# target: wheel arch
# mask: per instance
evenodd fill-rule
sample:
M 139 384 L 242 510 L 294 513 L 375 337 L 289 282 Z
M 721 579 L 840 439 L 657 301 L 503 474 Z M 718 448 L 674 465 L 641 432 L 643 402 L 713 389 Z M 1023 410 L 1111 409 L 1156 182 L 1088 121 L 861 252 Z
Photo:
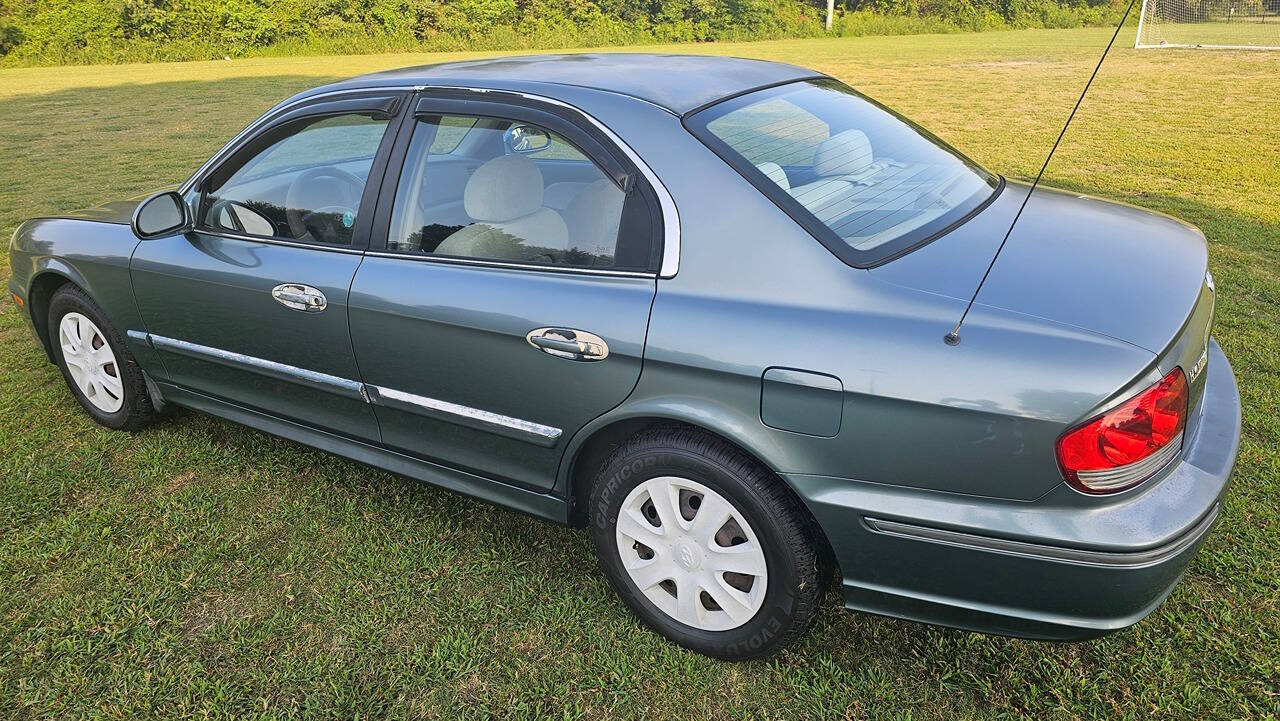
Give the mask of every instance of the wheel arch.
M 31 280 L 27 292 L 27 302 L 29 307 L 33 326 L 50 363 L 55 363 L 51 334 L 48 325 L 48 314 L 50 301 L 57 290 L 69 284 L 78 287 L 91 296 L 83 277 L 70 266 L 55 258 L 50 258 L 41 263 Z
M 777 483 L 794 497 L 814 528 L 820 547 L 818 553 L 828 572 L 837 565 L 834 549 L 825 531 L 802 497 L 773 464 L 737 439 L 748 434 L 732 432 L 730 416 L 710 417 L 689 415 L 669 410 L 635 408 L 629 413 L 612 414 L 599 419 L 577 433 L 571 441 L 562 464 L 558 486 L 564 489 L 568 507 L 567 520 L 572 527 L 583 528 L 588 525 L 587 510 L 592 474 L 617 446 L 636 434 L 656 425 L 677 425 L 715 436 L 765 466 L 773 475 Z
M 598 419 L 575 434 L 566 450 L 557 486 L 563 489 L 569 506 L 568 521 L 573 527 L 584 527 L 587 522 L 586 513 L 591 477 L 617 446 L 646 429 L 656 425 L 678 425 L 716 436 L 758 462 L 771 471 L 779 484 L 788 489 L 808 512 L 827 553 L 831 553 L 831 547 L 824 531 L 812 515 L 802 497 L 780 472 L 775 444 L 768 440 L 772 431 L 755 419 L 743 418 L 725 408 L 707 409 L 687 399 L 676 402 L 666 399 L 659 402 L 630 405 Z
M 580 508 L 579 495 L 590 480 L 590 475 L 617 445 L 646 428 L 658 424 L 680 424 L 718 436 L 753 458 L 777 475 L 786 464 L 780 462 L 784 452 L 770 437 L 770 431 L 754 414 L 750 415 L 726 404 L 716 403 L 708 399 L 681 395 L 664 395 L 640 399 L 634 397 L 580 429 L 571 439 L 564 454 L 556 484 L 574 508 Z M 570 517 L 572 523 L 576 512 L 571 509 Z

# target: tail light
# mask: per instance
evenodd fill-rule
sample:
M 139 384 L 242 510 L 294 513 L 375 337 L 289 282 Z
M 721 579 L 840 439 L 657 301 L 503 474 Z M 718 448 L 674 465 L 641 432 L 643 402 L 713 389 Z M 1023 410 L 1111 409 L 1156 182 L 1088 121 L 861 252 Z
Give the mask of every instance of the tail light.
M 1059 464 L 1067 482 L 1080 491 L 1093 494 L 1114 493 L 1131 487 L 1147 479 L 1178 454 L 1181 448 L 1188 409 L 1188 389 L 1182 368 L 1176 368 L 1159 382 L 1121 405 L 1065 433 L 1057 442 L 1056 451 Z

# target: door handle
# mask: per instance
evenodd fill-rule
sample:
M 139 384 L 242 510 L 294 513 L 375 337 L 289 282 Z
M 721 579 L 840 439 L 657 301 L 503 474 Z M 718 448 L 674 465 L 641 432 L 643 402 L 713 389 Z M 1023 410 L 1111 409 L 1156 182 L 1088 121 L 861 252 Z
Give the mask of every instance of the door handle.
M 327 299 L 321 291 L 308 285 L 296 283 L 286 283 L 275 286 L 270 293 L 276 301 L 289 308 L 306 312 L 319 312 L 325 310 L 327 306 Z
M 557 328 L 538 328 L 528 333 L 525 338 L 532 346 L 553 356 L 580 361 L 598 361 L 608 357 L 609 351 L 607 344 L 601 337 L 585 331 Z

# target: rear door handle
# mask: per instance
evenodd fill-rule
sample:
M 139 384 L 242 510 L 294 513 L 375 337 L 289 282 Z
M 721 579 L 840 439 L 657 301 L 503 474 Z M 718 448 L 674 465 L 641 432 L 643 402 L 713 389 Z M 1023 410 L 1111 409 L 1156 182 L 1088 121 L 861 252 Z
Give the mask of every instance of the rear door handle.
M 534 347 L 553 356 L 580 361 L 598 361 L 608 357 L 609 351 L 607 344 L 601 337 L 585 331 L 570 329 L 548 327 L 532 330 L 526 336 L 526 340 Z
M 270 293 L 276 301 L 289 308 L 306 312 L 321 312 L 327 307 L 327 299 L 321 291 L 308 285 L 296 283 L 286 283 L 275 286 Z

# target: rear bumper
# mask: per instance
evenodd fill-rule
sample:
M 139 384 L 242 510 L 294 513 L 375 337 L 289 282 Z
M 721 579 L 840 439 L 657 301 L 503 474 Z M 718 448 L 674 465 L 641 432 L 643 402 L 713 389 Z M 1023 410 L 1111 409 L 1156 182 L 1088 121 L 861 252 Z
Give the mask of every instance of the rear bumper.
M 1198 422 L 1190 428 L 1181 459 L 1155 479 L 1106 500 L 1077 493 L 1064 484 L 1035 502 L 1018 502 L 942 493 L 820 476 L 787 475 L 826 532 L 842 568 L 846 606 L 850 608 L 919 621 L 986 632 L 1041 639 L 1067 640 L 1091 638 L 1132 625 L 1153 611 L 1172 590 L 1215 522 L 1235 459 L 1240 435 L 1240 401 L 1232 370 L 1216 341 L 1210 345 L 1206 387 Z

